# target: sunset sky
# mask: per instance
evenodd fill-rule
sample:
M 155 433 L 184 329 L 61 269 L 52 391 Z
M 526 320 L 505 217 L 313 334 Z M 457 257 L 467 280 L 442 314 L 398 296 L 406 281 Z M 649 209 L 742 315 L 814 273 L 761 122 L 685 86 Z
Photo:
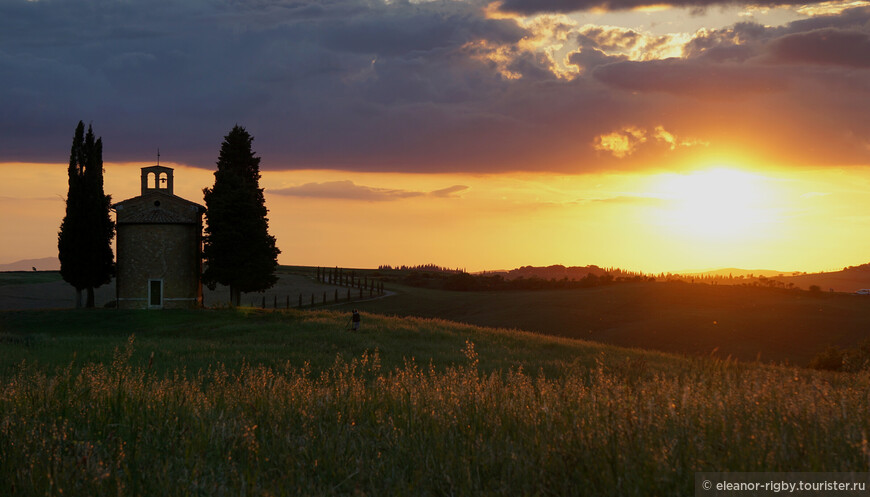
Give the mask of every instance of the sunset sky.
M 477 270 L 553 264 L 614 266 L 649 272 L 741 267 L 799 271 L 833 270 L 870 261 L 870 1 L 745 4 L 707 0 L 521 0 L 489 1 L 277 0 L 0 0 L 0 263 L 56 255 L 71 140 L 79 119 L 91 124 L 104 143 L 106 191 L 116 202 L 139 194 L 139 167 L 155 164 L 158 146 L 162 164 L 175 167 L 176 194 L 201 203 L 203 188 L 211 185 L 220 142 L 236 123 L 255 136 L 272 231 L 277 238 L 282 264 L 372 267 L 382 264 L 433 264 Z

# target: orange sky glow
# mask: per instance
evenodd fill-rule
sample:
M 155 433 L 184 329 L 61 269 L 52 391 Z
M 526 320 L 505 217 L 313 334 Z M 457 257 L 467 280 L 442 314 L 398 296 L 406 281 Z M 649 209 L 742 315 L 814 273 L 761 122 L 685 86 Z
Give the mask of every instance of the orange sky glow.
M 575 175 L 516 173 L 495 175 L 366 173 L 339 171 L 264 171 L 260 186 L 265 188 L 271 228 L 282 251 L 278 261 L 283 264 L 359 267 L 432 263 L 475 271 L 550 264 L 611 266 L 652 273 L 732 267 L 775 269 L 785 271 L 822 271 L 864 263 L 870 250 L 870 167 L 795 170 L 753 169 L 733 164 L 711 163 L 683 173 L 610 173 Z M 64 210 L 66 166 L 62 164 L 6 164 L 0 165 L 0 230 L 8 241 L 0 249 L 0 261 L 56 256 L 56 235 Z M 147 164 L 105 164 L 106 191 L 116 202 L 139 194 L 139 168 Z M 177 195 L 202 203 L 202 188 L 213 184 L 212 171 L 169 163 L 175 170 Z

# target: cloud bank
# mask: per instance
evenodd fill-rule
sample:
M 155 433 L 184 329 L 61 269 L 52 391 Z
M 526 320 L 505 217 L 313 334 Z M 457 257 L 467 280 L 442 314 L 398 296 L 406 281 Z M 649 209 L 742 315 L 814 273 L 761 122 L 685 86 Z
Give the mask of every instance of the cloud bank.
M 654 36 L 625 28 L 579 25 L 565 17 L 533 14 L 592 8 L 623 9 L 646 4 L 622 2 L 590 3 L 568 0 L 506 0 L 500 10 L 530 15 L 524 18 L 495 15 L 484 1 L 381 2 L 377 0 L 289 1 L 47 0 L 0 0 L 0 160 L 66 162 L 75 122 L 89 121 L 105 143 L 105 160 L 119 162 L 155 159 L 158 146 L 165 160 L 212 168 L 223 136 L 238 122 L 251 132 L 264 169 L 334 169 L 405 172 L 596 171 L 608 169 L 629 170 L 690 162 L 710 154 L 752 151 L 758 160 L 797 165 L 868 164 L 870 155 L 870 7 L 861 7 L 772 27 L 749 23 L 678 36 Z M 308 186 L 294 194 L 320 195 L 342 185 Z M 393 194 L 357 188 L 355 195 L 382 198 Z M 704 7 L 708 2 L 688 1 L 669 4 Z M 621 146 L 616 133 L 623 133 L 625 153 L 612 153 Z M 629 132 L 643 129 L 643 140 Z
M 353 200 L 373 202 L 390 201 L 427 196 L 443 198 L 453 198 L 459 193 L 469 189 L 463 185 L 456 185 L 426 193 L 426 192 L 365 186 L 356 184 L 350 180 L 317 183 L 313 182 L 301 185 L 275 189 L 269 189 L 267 193 L 287 196 L 309 198 L 344 200 Z

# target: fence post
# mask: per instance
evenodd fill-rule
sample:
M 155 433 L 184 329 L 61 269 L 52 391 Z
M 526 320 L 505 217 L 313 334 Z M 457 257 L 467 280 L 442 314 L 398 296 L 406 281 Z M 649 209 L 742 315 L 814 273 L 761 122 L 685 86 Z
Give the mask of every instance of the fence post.
M 350 301 L 351 299 L 351 291 L 349 288 L 347 291 L 347 300 Z
M 290 307 L 290 300 L 289 293 L 286 297 L 286 309 L 289 309 Z
M 334 293 L 334 302 L 338 303 L 338 290 L 336 289 Z
M 266 305 L 266 298 L 264 294 L 262 298 L 262 303 L 261 308 L 265 309 Z
M 325 291 L 323 293 L 323 304 L 326 304 L 327 302 L 327 295 Z
M 277 295 L 274 295 L 274 299 L 273 306 L 274 309 L 277 309 Z
M 298 299 L 298 307 L 301 308 L 303 304 L 302 303 L 302 293 L 300 293 Z
M 311 296 L 311 306 L 313 307 L 315 305 L 314 300 L 314 293 L 312 293 Z

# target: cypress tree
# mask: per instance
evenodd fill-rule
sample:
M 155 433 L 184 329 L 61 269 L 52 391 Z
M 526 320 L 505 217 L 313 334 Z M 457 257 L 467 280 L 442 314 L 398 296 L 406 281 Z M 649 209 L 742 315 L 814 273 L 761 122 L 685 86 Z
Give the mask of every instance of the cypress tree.
M 94 289 L 110 282 L 114 272 L 114 257 L 111 244 L 114 234 L 114 223 L 110 214 L 111 197 L 104 193 L 103 182 L 102 139 L 95 139 L 91 126 L 84 133 L 84 123 L 79 121 L 72 143 L 68 170 L 69 182 L 65 216 L 62 222 L 58 236 L 58 249 L 62 277 L 76 289 L 76 307 L 81 307 L 82 290 L 87 290 L 87 307 L 94 307 Z
M 272 287 L 276 281 L 277 256 L 280 252 L 275 243 L 275 238 L 268 233 L 268 221 L 263 189 L 259 187 L 260 174 L 259 169 L 260 158 L 255 156 L 251 146 L 253 138 L 244 128 L 236 125 L 224 139 L 218 158 L 214 187 L 204 189 L 204 199 L 207 209 L 203 252 L 206 264 L 202 280 L 211 290 L 218 284 L 230 286 L 231 305 L 240 305 L 240 293 L 261 291 Z

